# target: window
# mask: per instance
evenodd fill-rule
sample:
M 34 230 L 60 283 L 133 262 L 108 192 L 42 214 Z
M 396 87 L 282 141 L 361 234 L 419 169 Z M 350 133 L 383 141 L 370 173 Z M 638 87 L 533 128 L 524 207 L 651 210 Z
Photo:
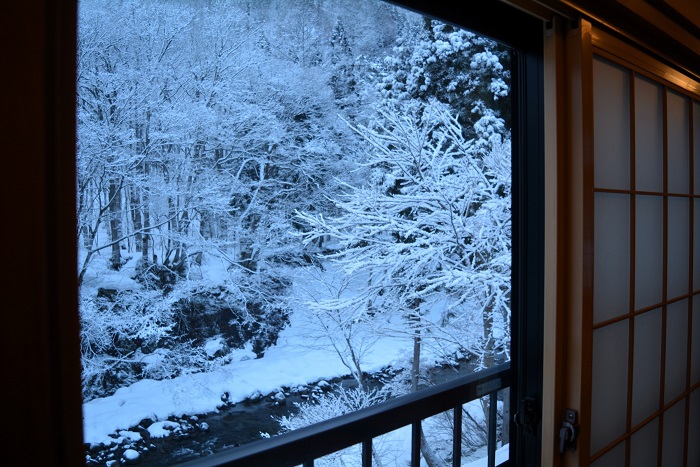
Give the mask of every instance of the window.
M 14 448 L 5 455 L 25 461 L 27 452 L 38 465 L 79 465 L 83 462 L 81 438 L 78 336 L 75 293 L 76 289 L 74 232 L 75 222 L 72 214 L 75 204 L 73 181 L 75 87 L 75 4 L 65 4 L 59 8 L 50 2 L 8 4 L 6 31 L 18 41 L 5 41 L 10 73 L 6 73 L 6 132 L 7 154 L 4 166 L 10 189 L 21 194 L 21 203 L 9 202 L 4 205 L 7 219 L 23 219 L 19 227 L 5 230 L 14 247 L 6 249 L 4 258 L 11 271 L 6 280 L 10 291 L 4 302 L 6 324 L 2 338 L 7 373 L 14 376 L 6 387 L 6 398 L 11 401 L 9 419 L 15 420 L 8 444 Z M 566 2 L 550 1 L 542 19 L 555 10 L 571 20 L 581 16 L 599 25 L 608 24 L 634 45 L 616 57 L 626 59 L 651 51 L 666 59 L 660 71 L 672 68 L 684 70 L 696 78 L 697 53 L 693 49 L 697 15 L 691 6 L 680 7 L 679 2 L 642 2 L 638 5 L 607 5 L 574 0 Z M 467 12 L 455 12 L 446 7 L 406 1 L 402 3 L 486 33 L 513 45 L 525 55 L 517 70 L 535 70 L 537 45 L 523 43 L 541 35 L 542 25 L 521 16 L 497 2 L 482 8 L 469 3 Z M 537 358 L 528 359 L 526 341 L 521 334 L 514 346 L 514 365 L 519 361 L 539 363 Z M 521 108 L 528 118 L 519 118 L 520 122 L 537 121 L 541 106 Z M 580 307 L 575 295 L 562 312 L 566 319 L 577 318 L 572 308 Z M 562 126 L 570 126 L 587 112 L 574 109 Z M 525 145 L 538 139 L 538 133 L 518 130 Z M 550 433 L 542 444 L 543 451 L 554 450 L 554 460 L 559 459 Z M 509 2 L 534 12 L 540 2 Z M 524 103 L 539 91 L 525 88 L 520 97 Z M 543 423 L 547 430 L 558 430 L 552 414 Z M 536 388 L 520 385 L 521 397 L 536 393 Z M 570 61 L 561 56 L 546 63 L 559 66 Z M 515 369 L 518 376 L 531 374 L 530 369 L 521 366 Z M 681 85 L 697 97 L 697 84 Z M 520 273 L 516 272 L 514 286 L 535 292 L 519 283 Z M 572 350 L 581 353 L 576 339 L 569 339 Z M 569 387 L 575 394 L 581 387 L 575 380 Z M 587 448 L 566 455 L 578 457 L 581 451 L 591 454 Z M 545 363 L 546 373 L 560 369 Z M 556 101 L 564 107 L 566 97 L 559 96 Z M 561 41 L 565 36 L 554 31 L 555 37 Z M 536 229 L 524 238 L 537 237 Z M 692 443 L 686 442 L 690 460 Z M 536 326 L 527 337 L 538 335 Z M 578 63 L 590 68 L 591 60 Z M 526 108 L 537 110 L 528 116 Z M 530 300 L 526 304 L 537 305 L 537 300 Z M 571 234 L 582 235 L 578 228 Z M 691 428 L 697 426 L 690 417 Z M 586 430 L 582 424 L 582 441 Z
M 442 365 L 474 356 L 479 367 L 510 355 L 511 247 L 511 132 L 510 59 L 519 56 L 492 42 L 440 22 L 408 15 L 383 3 L 360 4 L 376 24 L 343 14 L 342 3 L 273 7 L 246 4 L 193 8 L 179 4 L 125 3 L 107 10 L 88 1 L 80 3 L 78 63 L 78 232 L 86 443 L 119 448 L 91 449 L 87 460 L 101 462 L 116 456 L 137 458 L 155 447 L 155 438 L 204 433 L 233 414 L 200 420 L 195 414 L 270 397 L 277 407 L 308 397 L 299 414 L 272 411 L 283 428 L 290 429 L 335 415 L 341 403 L 360 408 L 408 383 L 414 392 L 423 383 L 425 354 Z M 217 451 L 221 445 L 240 444 L 278 430 L 265 413 L 263 421 L 243 433 L 197 437 L 192 446 L 183 443 L 167 462 L 186 459 L 189 451 Z M 328 395 L 308 390 L 308 382 L 349 372 L 358 392 L 341 384 Z M 391 384 L 369 392 L 367 378 L 383 369 Z M 402 377 L 400 373 L 402 359 L 413 359 Z M 474 318 L 483 329 L 474 337 Z M 345 22 L 364 33 L 347 32 Z M 145 394 L 160 394 L 148 403 Z M 404 340 L 402 352 L 393 342 Z M 322 353 L 331 350 L 332 362 Z

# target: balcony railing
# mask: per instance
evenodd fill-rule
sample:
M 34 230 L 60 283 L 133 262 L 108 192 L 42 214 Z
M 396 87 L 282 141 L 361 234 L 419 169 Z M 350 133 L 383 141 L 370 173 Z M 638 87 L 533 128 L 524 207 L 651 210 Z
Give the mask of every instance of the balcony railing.
M 372 466 L 372 439 L 406 426 L 412 426 L 411 447 L 411 466 L 420 466 L 420 437 L 422 420 L 453 409 L 453 466 L 461 466 L 462 405 L 488 395 L 490 399 L 489 408 L 497 408 L 497 392 L 511 386 L 510 361 L 497 366 L 434 386 L 329 420 L 273 437 L 223 451 L 182 465 L 188 467 L 223 466 L 233 467 L 296 466 L 313 467 L 315 459 L 355 445 L 362 445 L 362 467 Z M 488 467 L 495 466 L 497 410 L 488 410 Z

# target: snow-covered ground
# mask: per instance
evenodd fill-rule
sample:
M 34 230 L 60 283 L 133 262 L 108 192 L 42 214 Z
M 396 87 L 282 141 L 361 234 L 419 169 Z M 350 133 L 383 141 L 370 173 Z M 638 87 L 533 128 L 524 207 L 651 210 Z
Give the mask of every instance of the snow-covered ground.
M 228 393 L 230 402 L 239 402 L 257 393 L 268 394 L 284 386 L 291 387 L 347 375 L 348 371 L 333 352 L 308 345 L 308 335 L 291 325 L 281 333 L 277 345 L 267 350 L 263 359 L 256 359 L 253 351 L 240 351 L 238 359 L 214 372 L 189 375 L 161 381 L 146 379 L 118 390 L 112 396 L 95 399 L 84 404 L 84 438 L 86 443 L 95 444 L 103 443 L 108 444 L 114 440 L 108 436 L 118 430 L 124 430 L 136 425 L 142 420 L 148 418 L 163 420 L 172 415 L 192 415 L 215 411 L 222 403 L 221 395 Z M 385 338 L 378 340 L 366 356 L 364 368 L 369 372 L 377 370 L 407 357 L 406 353 L 410 347 L 409 342 L 396 338 Z
M 140 436 L 127 430 L 144 419 L 149 418 L 160 421 L 148 427 L 152 437 L 165 436 L 171 432 L 166 430 L 169 416 L 193 415 L 215 411 L 222 403 L 221 394 L 228 393 L 231 401 L 241 401 L 258 393 L 263 394 L 272 393 L 283 386 L 293 387 L 349 374 L 334 353 L 317 348 L 309 348 L 306 334 L 291 327 L 283 330 L 277 345 L 267 351 L 264 358 L 256 359 L 252 351 L 240 351 L 239 359 L 214 372 L 183 376 L 164 381 L 144 380 L 116 391 L 114 395 L 93 400 L 84 404 L 84 437 L 86 443 L 108 445 L 115 440 L 110 435 L 118 431 L 122 437 Z M 365 369 L 374 371 L 407 358 L 409 342 L 396 338 L 386 338 L 378 340 L 366 357 Z M 385 437 L 376 447 L 398 453 L 410 454 L 410 428 L 406 427 Z M 470 467 L 486 466 L 486 451 L 482 450 L 469 457 L 476 460 L 463 464 Z M 497 465 L 508 458 L 508 445 L 497 450 Z M 401 465 L 398 458 L 396 465 Z
M 328 264 L 323 273 L 295 273 L 294 294 L 298 299 L 297 311 L 290 316 L 290 324 L 281 333 L 275 346 L 266 350 L 264 358 L 256 358 L 251 348 L 232 351 L 231 362 L 215 371 L 181 376 L 165 380 L 144 379 L 127 387 L 120 388 L 111 396 L 94 399 L 83 405 L 84 441 L 91 445 L 108 445 L 115 441 L 115 434 L 128 439 L 141 435 L 128 429 L 148 418 L 155 421 L 148 429 L 152 438 L 170 435 L 168 416 L 180 417 L 215 412 L 222 406 L 222 395 L 227 394 L 227 402 L 236 403 L 252 397 L 274 393 L 283 387 L 292 388 L 348 375 L 349 371 L 336 353 L 328 336 L 315 328 L 303 301 L 333 295 L 342 285 L 336 283 L 338 275 Z M 413 351 L 412 334 L 392 332 L 375 334 L 376 329 L 364 340 L 360 337 L 362 350 L 362 371 L 371 373 L 389 366 L 404 368 L 409 366 Z M 103 268 L 100 274 L 88 276 L 85 285 L 95 291 L 100 287 L 121 290 L 139 286 L 129 276 L 133 274 L 134 261 L 132 259 L 118 272 Z M 399 458 L 410 452 L 410 429 L 397 431 L 384 437 L 382 443 Z M 201 270 L 203 278 L 225 277 L 225 270 L 218 261 L 210 257 Z M 428 364 L 439 357 L 426 346 L 421 357 Z M 485 451 L 474 453 L 474 467 L 481 466 L 479 459 L 486 455 Z M 507 448 L 499 450 L 499 460 L 507 455 Z M 352 294 L 355 287 L 344 288 L 345 293 Z

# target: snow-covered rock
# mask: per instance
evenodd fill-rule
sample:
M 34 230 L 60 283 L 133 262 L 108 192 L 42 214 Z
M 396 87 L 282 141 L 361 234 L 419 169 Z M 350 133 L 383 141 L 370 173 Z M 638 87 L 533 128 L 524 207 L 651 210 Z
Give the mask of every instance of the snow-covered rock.
M 140 456 L 139 452 L 133 449 L 128 449 L 124 451 L 123 456 L 126 461 L 133 461 L 137 460 Z

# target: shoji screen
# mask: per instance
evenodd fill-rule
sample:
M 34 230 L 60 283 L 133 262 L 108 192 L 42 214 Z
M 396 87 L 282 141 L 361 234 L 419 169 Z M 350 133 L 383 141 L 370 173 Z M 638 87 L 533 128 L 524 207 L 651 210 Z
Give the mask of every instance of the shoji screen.
M 589 313 L 591 361 L 590 372 L 590 458 L 592 466 L 667 466 L 700 465 L 700 198 L 700 103 L 691 96 L 640 71 L 613 61 L 613 55 L 593 55 L 592 76 L 593 98 L 593 187 L 586 187 L 593 205 L 593 224 L 591 229 L 593 252 L 592 309 Z

